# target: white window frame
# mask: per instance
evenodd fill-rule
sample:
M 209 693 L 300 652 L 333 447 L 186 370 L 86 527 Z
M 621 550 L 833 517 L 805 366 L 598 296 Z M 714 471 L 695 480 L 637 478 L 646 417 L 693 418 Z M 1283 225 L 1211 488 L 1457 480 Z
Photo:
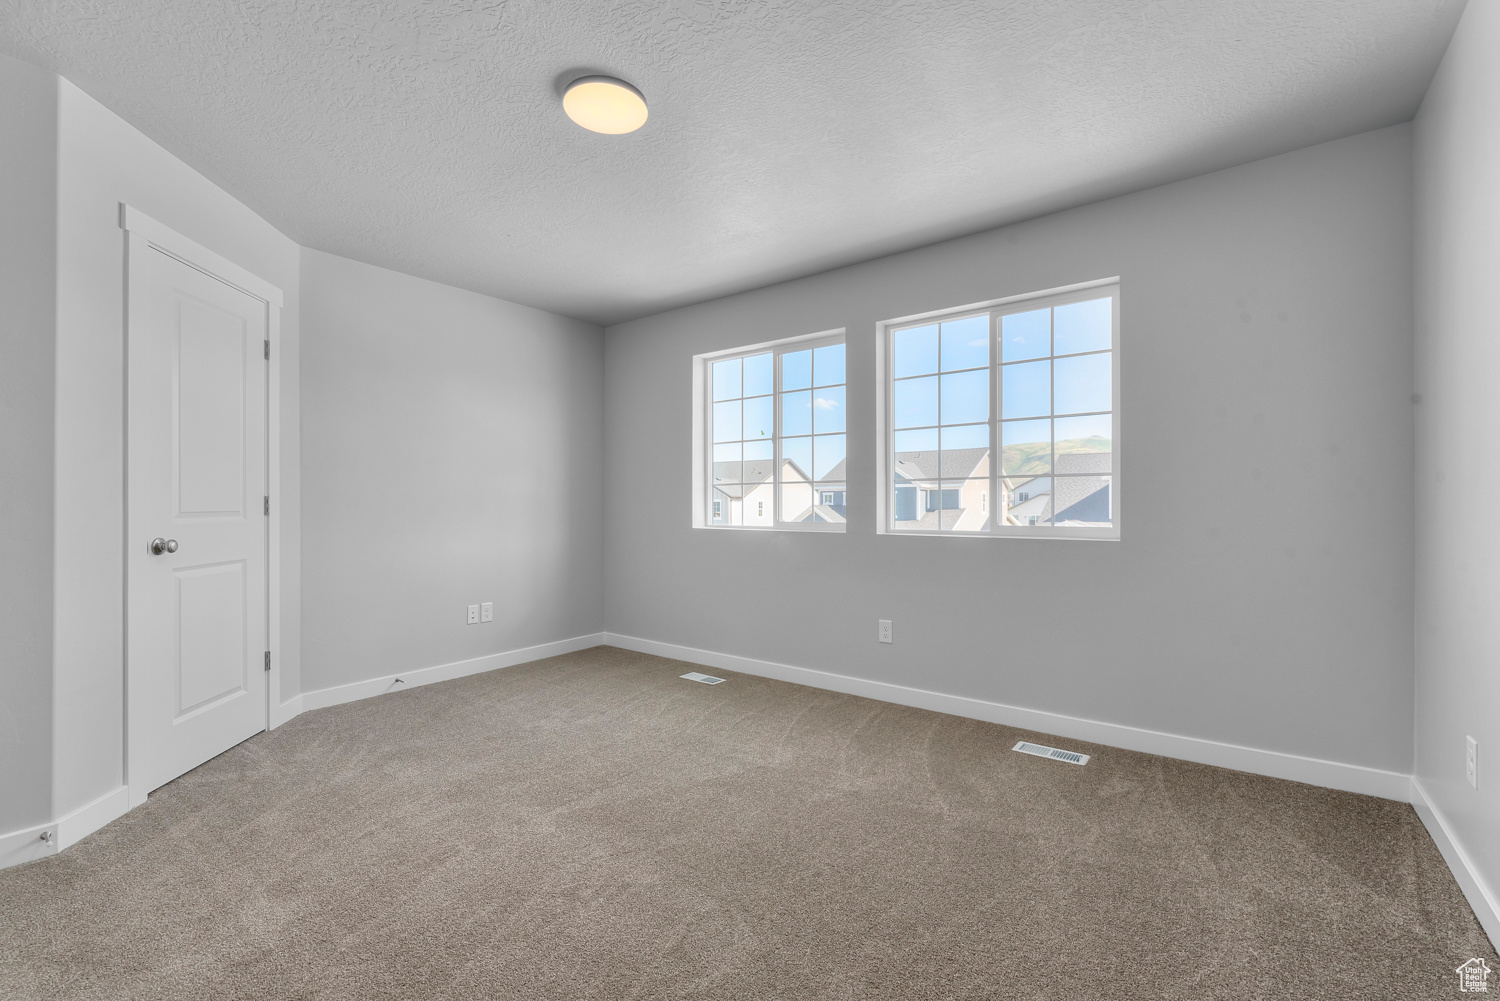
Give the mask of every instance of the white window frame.
M 895 536 L 927 538 L 934 537 L 971 539 L 1004 538 L 1119 541 L 1122 527 L 1121 372 L 1120 278 L 1114 277 L 885 320 L 877 322 L 877 484 L 877 533 Z M 984 532 L 920 531 L 894 528 L 895 501 L 893 405 L 893 333 L 898 330 L 985 313 L 990 317 L 990 469 L 987 496 L 999 496 L 1000 463 L 1001 361 L 999 350 L 999 320 L 1004 314 L 1100 298 L 1104 292 L 1112 298 L 1111 383 L 1112 468 L 1110 473 L 1111 525 L 1107 527 L 1069 527 L 1009 526 L 997 523 L 998 505 L 989 509 L 991 528 Z
M 782 355 L 834 344 L 845 344 L 845 428 L 846 458 L 850 422 L 848 407 L 848 363 L 846 329 L 838 328 L 698 355 L 693 357 L 692 492 L 692 527 L 731 531 L 845 533 L 847 523 L 812 522 L 783 522 L 781 478 L 782 446 Z M 713 396 L 711 367 L 716 362 L 766 353 L 772 352 L 773 386 L 773 515 L 771 525 L 714 525 L 710 516 L 713 500 L 712 420 Z M 815 480 L 811 485 L 816 504 L 818 489 Z M 846 467 L 845 491 L 847 504 L 848 479 Z

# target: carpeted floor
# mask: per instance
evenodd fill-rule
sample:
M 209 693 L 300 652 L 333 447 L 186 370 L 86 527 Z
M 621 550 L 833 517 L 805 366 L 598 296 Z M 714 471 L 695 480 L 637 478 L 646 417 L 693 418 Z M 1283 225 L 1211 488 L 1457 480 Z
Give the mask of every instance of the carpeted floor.
M 1457 998 L 1456 966 L 1475 955 L 1500 963 L 1410 806 L 1071 741 L 1052 741 L 1096 755 L 1085 768 L 1011 752 L 1022 731 L 741 675 L 715 687 L 677 679 L 690 665 L 606 647 L 309 713 L 234 749 L 153 794 L 147 804 L 60 855 L 0 873 L 0 997 L 7 999 L 559 999 L 982 998 L 986 999 Z

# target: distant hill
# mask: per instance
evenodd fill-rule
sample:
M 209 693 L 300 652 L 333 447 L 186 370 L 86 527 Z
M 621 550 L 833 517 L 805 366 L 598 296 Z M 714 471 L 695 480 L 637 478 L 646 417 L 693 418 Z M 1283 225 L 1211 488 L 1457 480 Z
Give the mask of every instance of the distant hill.
M 1008 446 L 1003 449 L 1003 469 L 1009 475 L 1042 475 L 1048 473 L 1048 442 L 1039 442 Z M 1099 435 L 1085 438 L 1059 441 L 1055 443 L 1055 454 L 1112 452 L 1112 441 Z

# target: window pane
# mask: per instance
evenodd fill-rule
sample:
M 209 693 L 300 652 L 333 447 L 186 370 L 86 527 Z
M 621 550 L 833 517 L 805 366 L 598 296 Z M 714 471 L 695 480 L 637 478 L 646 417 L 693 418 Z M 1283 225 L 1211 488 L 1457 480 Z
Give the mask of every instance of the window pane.
M 1042 357 L 1050 355 L 1050 308 L 1003 316 L 1001 320 L 1002 361 L 1007 362 Z
M 818 433 L 841 432 L 845 430 L 845 388 L 841 386 L 820 388 L 813 393 L 813 409 L 814 431 Z
M 1054 311 L 1054 353 L 1059 355 L 1098 350 L 1111 349 L 1112 313 L 1110 297 L 1056 307 Z
M 1089 527 L 1107 527 L 1112 523 L 1111 478 L 1107 476 L 1060 476 L 1055 478 L 1056 510 L 1053 523 L 1060 526 Z
M 1013 526 L 1050 526 L 1052 504 L 1052 481 L 1050 477 L 1007 477 L 1001 480 L 1002 491 L 1002 524 Z
M 964 512 L 961 505 L 961 482 L 945 481 L 924 492 L 925 519 L 929 522 L 927 527 L 932 530 L 945 531 L 955 530 L 959 522 L 963 520 Z
M 736 483 L 741 480 L 741 445 L 738 443 L 714 445 L 713 450 L 713 478 L 715 482 Z
M 742 364 L 740 358 L 712 363 L 713 379 L 713 400 L 733 399 L 741 396 L 741 372 Z
M 1009 475 L 1035 475 L 1050 472 L 1051 458 L 1051 421 L 1044 419 L 1001 423 L 1002 451 L 1002 473 Z
M 988 420 L 990 416 L 989 381 L 989 371 L 985 369 L 941 375 L 941 422 L 945 424 L 968 423 Z
M 1112 469 L 1112 419 L 1109 414 L 1083 417 L 1058 418 L 1055 423 L 1057 473 L 1109 473 Z
M 987 513 L 989 482 L 986 478 L 953 481 L 945 479 L 941 486 L 941 517 L 939 527 L 941 531 L 975 532 L 989 530 L 989 517 Z
M 939 437 L 938 430 L 934 428 L 920 430 L 898 431 L 894 433 L 893 450 L 898 453 L 914 452 L 937 451 L 939 446 Z
M 710 502 L 709 519 L 711 524 L 739 526 L 743 524 L 743 487 L 738 484 L 715 485 Z
M 846 484 L 841 481 L 830 481 L 817 484 L 814 511 L 814 520 L 823 523 L 840 524 L 846 522 Z
M 1061 414 L 1111 410 L 1111 353 L 1057 359 L 1054 363 L 1055 412 Z
M 811 419 L 811 393 L 805 391 L 782 394 L 782 426 L 781 433 L 785 436 L 810 434 L 812 430 Z
M 762 461 L 769 463 L 773 458 L 773 442 L 764 440 L 754 440 L 745 442 L 743 448 L 745 462 Z
M 813 520 L 813 486 L 805 480 L 797 480 L 782 483 L 782 499 L 783 521 L 795 523 L 805 522 Z
M 920 492 L 914 484 L 905 483 L 898 479 L 893 492 L 892 528 L 896 531 L 920 530 L 919 496 Z
M 774 524 L 775 513 L 774 504 L 775 498 L 773 481 L 768 479 L 758 483 L 745 485 L 743 525 L 752 526 L 770 526 Z
M 800 479 L 806 481 L 813 467 L 812 458 L 812 439 L 808 437 L 783 439 L 782 446 L 783 470 L 782 476 L 784 480 Z M 786 463 L 795 464 L 795 470 L 786 469 Z
M 941 449 L 938 473 L 944 478 L 988 476 L 989 424 L 979 424 L 954 427 L 943 427 L 941 431 Z
M 771 438 L 774 431 L 772 397 L 764 396 L 744 400 L 743 408 L 743 435 L 744 439 Z
M 834 344 L 814 349 L 814 386 L 842 385 L 845 381 L 845 344 Z
M 943 371 L 974 368 L 987 366 L 989 362 L 989 318 L 987 314 L 941 324 L 941 366 Z
M 808 389 L 811 385 L 811 365 L 812 353 L 810 349 L 797 352 L 782 355 L 782 390 Z
M 737 440 L 741 438 L 741 402 L 737 400 L 713 404 L 713 442 L 720 442 Z
M 1051 361 L 1041 361 L 1005 366 L 1002 370 L 1002 418 L 1045 416 L 1051 412 L 1050 395 Z
M 842 480 L 846 479 L 845 468 L 846 446 L 845 435 L 839 434 L 818 436 L 814 439 L 812 468 L 815 482 L 829 479 Z
M 938 325 L 930 325 L 895 332 L 893 336 L 893 378 L 902 378 L 936 372 L 938 368 Z
M 770 395 L 773 391 L 773 355 L 769 352 L 751 356 L 744 359 L 743 379 L 745 396 Z
M 747 442 L 744 447 L 745 454 L 743 465 L 742 482 L 753 485 L 769 481 L 773 476 L 775 465 L 771 452 L 772 441 Z
M 929 426 L 938 424 L 938 377 L 933 376 L 895 382 L 893 414 L 895 428 Z

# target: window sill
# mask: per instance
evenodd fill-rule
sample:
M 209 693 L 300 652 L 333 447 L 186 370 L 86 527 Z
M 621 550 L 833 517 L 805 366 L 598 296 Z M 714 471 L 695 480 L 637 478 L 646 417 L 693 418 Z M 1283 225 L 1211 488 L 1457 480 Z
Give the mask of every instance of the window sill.
M 917 538 L 1045 540 L 1058 541 L 1091 541 L 1120 542 L 1119 529 L 1090 531 L 1041 529 L 1034 532 L 994 533 L 988 532 L 951 532 L 912 531 L 881 529 L 876 533 L 881 536 L 895 538 L 910 537 Z
M 846 534 L 846 524 L 819 523 L 810 525 L 744 526 L 721 525 L 695 525 L 694 528 L 712 531 L 765 533 L 770 532 L 829 534 Z

